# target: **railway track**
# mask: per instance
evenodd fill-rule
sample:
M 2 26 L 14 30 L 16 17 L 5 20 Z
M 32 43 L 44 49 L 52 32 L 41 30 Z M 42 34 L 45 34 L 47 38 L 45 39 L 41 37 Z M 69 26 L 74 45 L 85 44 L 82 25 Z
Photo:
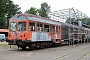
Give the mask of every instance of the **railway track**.
M 73 51 L 63 55 L 62 55 L 52 60 L 64 60 L 66 58 L 67 59 L 67 56 L 68 58 L 71 57 L 71 54 L 74 57 L 73 55 L 77 54 L 76 57 L 78 57 L 78 58 L 75 58 L 75 60 L 82 60 L 84 56 L 85 57 L 86 55 L 90 54 L 90 50 L 88 48 L 90 48 L 90 44 L 86 46 L 84 46 L 84 47 L 76 49 L 78 50 Z M 79 52 L 82 51 L 82 53 Z M 79 57 L 78 57 L 78 54 L 79 54 Z M 86 51 L 84 52 L 84 51 Z M 86 52 L 87 51 L 87 52 Z M 69 59 L 70 60 L 70 59 Z M 74 60 L 74 59 L 73 59 Z

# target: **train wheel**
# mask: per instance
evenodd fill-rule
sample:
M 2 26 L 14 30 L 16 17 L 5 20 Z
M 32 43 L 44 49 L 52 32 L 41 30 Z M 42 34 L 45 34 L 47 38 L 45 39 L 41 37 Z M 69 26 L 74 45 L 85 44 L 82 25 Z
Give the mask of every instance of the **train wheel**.
M 41 43 L 40 46 L 41 49 L 45 48 L 44 47 L 43 43 Z
M 35 50 L 36 49 L 36 45 L 34 44 L 35 43 L 31 44 L 27 47 L 29 47 L 29 50 Z
M 48 48 L 51 47 L 51 43 L 49 42 L 47 42 L 47 46 Z
M 21 46 L 22 50 L 26 50 L 26 46 L 22 47 Z

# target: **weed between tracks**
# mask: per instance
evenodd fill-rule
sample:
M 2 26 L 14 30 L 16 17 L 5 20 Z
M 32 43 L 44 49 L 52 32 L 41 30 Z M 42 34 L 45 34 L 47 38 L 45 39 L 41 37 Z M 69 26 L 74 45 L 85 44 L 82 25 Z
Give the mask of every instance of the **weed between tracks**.
M 67 48 L 63 48 L 63 50 L 67 50 Z

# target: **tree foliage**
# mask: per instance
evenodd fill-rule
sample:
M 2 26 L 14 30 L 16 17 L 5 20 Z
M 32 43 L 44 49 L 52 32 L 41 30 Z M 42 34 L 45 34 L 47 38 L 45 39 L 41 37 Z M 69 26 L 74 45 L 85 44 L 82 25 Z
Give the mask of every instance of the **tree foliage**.
M 22 9 L 18 6 L 20 5 L 14 4 L 13 5 L 13 1 L 8 0 L 6 3 L 6 15 L 7 21 L 7 25 L 8 27 L 9 20 L 13 15 L 21 13 L 20 9 Z
M 84 18 L 81 20 L 83 24 L 85 24 L 90 25 L 90 18 Z
M 50 9 L 51 10 L 49 5 L 45 2 L 41 4 L 41 7 L 38 11 L 39 15 L 43 17 L 49 18 L 48 14 L 50 13 Z
M 50 13 L 50 9 L 51 10 L 49 5 L 45 2 L 41 4 L 41 8 L 39 9 L 32 7 L 28 10 L 27 9 L 25 13 L 31 13 L 29 14 L 40 15 L 38 16 L 49 18 L 48 14 Z
M 90 27 L 90 18 L 86 19 L 88 20 L 87 23 Z
M 27 13 L 37 15 L 38 11 L 38 9 L 33 7 L 31 7 L 28 11 L 27 9 L 25 13 Z
M 5 25 L 6 20 L 5 16 L 6 12 L 5 14 L 6 10 L 5 2 L 2 1 L 4 0 L 0 0 L 0 28 L 3 28 Z
M 13 1 L 9 0 L 0 0 L 0 28 L 8 28 L 8 24 L 9 20 L 12 16 L 16 14 L 21 13 L 20 9 L 21 9 L 18 5 L 13 3 Z

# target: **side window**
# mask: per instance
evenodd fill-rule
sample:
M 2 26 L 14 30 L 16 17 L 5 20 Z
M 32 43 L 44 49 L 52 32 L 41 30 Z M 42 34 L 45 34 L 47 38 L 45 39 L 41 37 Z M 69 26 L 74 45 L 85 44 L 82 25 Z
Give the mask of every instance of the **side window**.
M 56 26 L 56 32 L 58 32 L 58 26 Z
M 49 32 L 49 25 L 44 25 L 44 30 L 45 32 Z
M 29 22 L 29 31 L 35 31 L 35 22 Z
M 37 23 L 37 31 L 43 31 L 43 24 Z
M 50 32 L 54 32 L 55 30 L 55 26 L 51 25 L 50 26 Z

